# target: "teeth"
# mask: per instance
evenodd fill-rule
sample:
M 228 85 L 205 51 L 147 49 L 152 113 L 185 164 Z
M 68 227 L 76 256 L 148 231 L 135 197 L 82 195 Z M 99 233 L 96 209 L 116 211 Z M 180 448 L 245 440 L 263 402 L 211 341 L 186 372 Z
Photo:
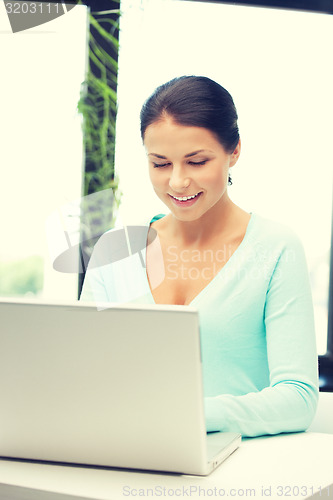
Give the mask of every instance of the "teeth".
M 183 196 L 185 197 L 181 197 L 171 196 L 178 201 L 186 201 L 194 198 L 198 196 L 199 194 L 198 192 L 197 194 L 190 196 L 187 197 Z

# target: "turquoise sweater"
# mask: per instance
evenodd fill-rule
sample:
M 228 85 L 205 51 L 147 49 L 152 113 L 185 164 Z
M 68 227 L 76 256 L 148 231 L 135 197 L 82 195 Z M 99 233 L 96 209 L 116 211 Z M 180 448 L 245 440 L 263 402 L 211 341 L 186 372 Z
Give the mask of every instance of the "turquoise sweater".
M 302 245 L 294 233 L 282 225 L 252 213 L 244 239 L 226 264 L 215 277 L 195 298 L 190 305 L 198 309 L 200 321 L 206 420 L 207 431 L 236 431 L 247 437 L 305 430 L 311 422 L 316 410 L 318 395 L 318 376 L 312 300 L 306 261 Z M 114 249 L 105 234 L 95 246 L 82 291 L 81 300 L 93 301 L 99 304 L 107 302 L 135 302 L 154 303 L 144 266 L 146 233 L 141 235 L 142 256 L 137 253 L 124 259 L 109 263 Z

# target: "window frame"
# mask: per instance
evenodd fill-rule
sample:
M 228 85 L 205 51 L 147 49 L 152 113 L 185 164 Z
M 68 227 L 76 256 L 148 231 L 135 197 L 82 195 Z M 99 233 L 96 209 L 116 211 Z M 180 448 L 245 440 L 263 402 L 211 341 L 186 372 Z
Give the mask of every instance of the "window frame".
M 328 320 L 327 343 L 327 349 L 326 354 L 319 356 L 319 371 L 320 391 L 325 392 L 333 392 L 333 202 L 332 205 L 332 216 L 331 239 L 330 267 L 329 276 L 329 285 L 328 308 Z

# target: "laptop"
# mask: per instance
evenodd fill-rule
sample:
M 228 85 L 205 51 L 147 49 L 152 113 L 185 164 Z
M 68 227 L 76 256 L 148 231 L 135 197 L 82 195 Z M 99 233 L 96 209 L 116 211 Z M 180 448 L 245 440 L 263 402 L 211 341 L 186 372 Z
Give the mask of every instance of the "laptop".
M 207 475 L 238 448 L 242 437 L 236 433 L 206 433 L 204 412 L 198 311 L 190 306 L 166 305 L 115 304 L 101 310 L 87 303 L 51 304 L 7 300 L 0 302 L 1 331 L 0 336 L 0 457 L 132 469 L 136 469 L 198 475 Z

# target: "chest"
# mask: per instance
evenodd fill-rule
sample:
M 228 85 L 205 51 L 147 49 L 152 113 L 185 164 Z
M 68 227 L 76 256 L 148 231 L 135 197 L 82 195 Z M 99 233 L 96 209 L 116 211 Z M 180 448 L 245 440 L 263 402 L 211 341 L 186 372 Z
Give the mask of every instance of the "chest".
M 233 239 L 232 241 L 224 242 L 217 242 L 213 245 L 208 245 L 199 249 L 194 246 L 188 247 L 180 247 L 175 243 L 164 242 L 156 241 L 155 245 L 150 245 L 147 249 L 147 273 L 152 295 L 156 303 L 179 304 L 188 304 L 213 281 L 215 277 L 222 269 L 233 255 L 240 243 L 242 239 Z

